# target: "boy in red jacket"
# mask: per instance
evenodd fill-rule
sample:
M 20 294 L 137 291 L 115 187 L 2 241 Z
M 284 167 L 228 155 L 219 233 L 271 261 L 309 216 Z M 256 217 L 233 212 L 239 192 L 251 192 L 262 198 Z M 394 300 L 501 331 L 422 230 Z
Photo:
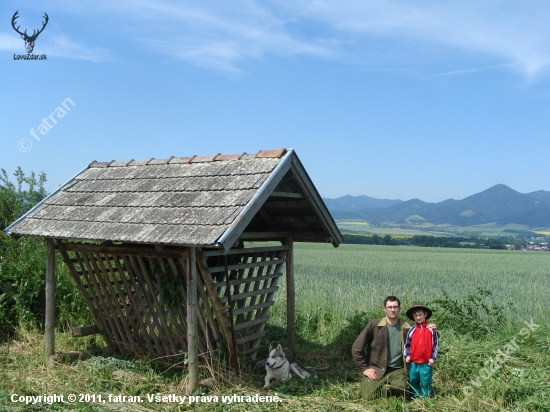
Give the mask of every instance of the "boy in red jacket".
M 411 308 L 406 313 L 407 317 L 416 322 L 416 325 L 411 328 L 407 334 L 404 349 L 405 359 L 408 365 L 409 375 L 409 383 L 414 393 L 412 397 L 433 397 L 432 384 L 432 374 L 433 366 L 438 354 L 438 336 L 435 330 L 427 328 L 427 324 L 426 320 L 431 317 L 432 311 L 419 302 L 415 302 Z

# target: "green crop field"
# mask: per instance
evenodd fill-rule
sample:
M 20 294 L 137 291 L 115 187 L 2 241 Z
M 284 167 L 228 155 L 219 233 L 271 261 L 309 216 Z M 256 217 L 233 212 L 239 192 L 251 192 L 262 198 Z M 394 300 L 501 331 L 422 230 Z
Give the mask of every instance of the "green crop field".
M 381 301 L 388 295 L 395 295 L 402 299 L 404 307 L 416 300 L 426 302 L 442 296 L 442 291 L 446 291 L 452 298 L 460 298 L 470 294 L 475 294 L 478 287 L 491 291 L 496 301 L 503 305 L 513 303 L 513 307 L 507 310 L 507 317 L 515 316 L 521 319 L 539 318 L 549 315 L 548 300 L 550 293 L 550 253 L 469 249 L 406 247 L 363 245 L 342 245 L 338 248 L 323 244 L 295 244 L 296 305 L 300 313 L 312 316 L 330 308 L 334 315 L 331 331 L 335 333 L 343 326 L 339 321 L 359 310 L 371 311 L 381 307 Z M 279 300 L 285 296 L 284 282 L 278 296 Z M 328 340 L 333 333 L 325 335 Z

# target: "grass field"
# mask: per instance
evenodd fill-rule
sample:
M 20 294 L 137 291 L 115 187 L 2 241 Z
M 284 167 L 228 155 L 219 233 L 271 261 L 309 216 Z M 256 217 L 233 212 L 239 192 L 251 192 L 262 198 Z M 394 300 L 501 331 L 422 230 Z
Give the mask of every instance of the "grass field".
M 404 307 L 416 300 L 426 302 L 441 296 L 443 290 L 448 292 L 450 296 L 456 298 L 476 292 L 476 288 L 481 287 L 490 290 L 500 304 L 513 304 L 507 315 L 525 318 L 549 316 L 548 297 L 550 293 L 550 253 L 536 253 L 479 249 L 432 248 L 362 245 L 342 245 L 338 248 L 323 244 L 296 244 L 295 270 L 296 274 L 296 300 L 299 311 L 313 315 L 328 308 L 334 311 L 335 319 L 325 338 L 329 339 L 343 326 L 338 322 L 358 310 L 378 310 L 385 296 L 392 294 L 402 298 Z M 278 296 L 284 296 L 284 282 Z
M 120 355 L 108 358 L 97 357 L 74 363 L 59 363 L 52 370 L 43 366 L 43 335 L 35 331 L 22 331 L 8 344 L 0 344 L 0 410 L 16 410 L 171 411 L 189 410 L 214 411 L 483 411 L 549 412 L 550 408 L 550 328 L 546 322 L 550 315 L 548 307 L 550 262 L 550 253 L 359 245 L 343 245 L 336 249 L 329 245 L 295 244 L 295 257 L 297 320 L 297 357 L 313 374 L 307 381 L 293 380 L 274 383 L 268 392 L 262 390 L 263 377 L 247 372 L 239 376 L 234 375 L 223 361 L 203 361 L 200 368 L 201 376 L 210 380 L 211 388 L 204 393 L 212 396 L 251 395 L 278 395 L 282 401 L 278 403 L 245 403 L 201 402 L 189 404 L 147 402 L 147 395 L 184 395 L 187 382 L 185 362 L 172 366 L 150 359 L 134 359 Z M 350 345 L 369 319 L 382 315 L 381 302 L 386 295 L 394 294 L 401 298 L 403 308 L 417 300 L 426 302 L 442 296 L 443 290 L 467 308 L 476 307 L 467 298 L 478 294 L 478 286 L 494 293 L 486 305 L 513 303 L 513 307 L 504 313 L 504 322 L 497 316 L 485 318 L 465 317 L 450 324 L 433 312 L 441 335 L 441 354 L 434 369 L 435 398 L 409 402 L 396 398 L 365 402 L 359 399 L 357 391 L 359 377 L 350 356 Z M 20 395 L 64 394 L 89 394 L 141 396 L 144 403 L 116 402 L 91 402 L 24 405 L 10 401 L 14 393 Z M 260 358 L 266 357 L 268 342 L 285 343 L 285 286 L 283 281 L 267 327 Z M 69 333 L 56 333 L 56 344 L 59 351 L 82 349 L 92 342 L 92 338 L 72 339 Z M 484 365 L 515 338 L 518 344 L 508 358 L 489 375 L 483 373 Z M 532 318 L 537 326 L 529 337 L 518 341 L 518 333 Z M 482 331 L 475 337 L 471 331 Z

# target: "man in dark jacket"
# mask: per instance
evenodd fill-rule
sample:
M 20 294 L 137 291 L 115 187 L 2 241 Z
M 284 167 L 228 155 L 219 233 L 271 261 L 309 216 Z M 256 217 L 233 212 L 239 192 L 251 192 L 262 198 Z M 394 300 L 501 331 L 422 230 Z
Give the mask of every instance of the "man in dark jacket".
M 403 353 L 403 349 L 406 335 L 411 326 L 407 321 L 399 319 L 400 301 L 396 296 L 388 296 L 384 301 L 385 317 L 372 320 L 367 325 L 363 331 L 358 337 L 352 347 L 352 356 L 357 367 L 363 376 L 360 387 L 363 398 L 369 400 L 381 397 L 386 397 L 389 393 L 399 396 L 405 396 L 407 388 L 407 376 L 406 365 Z M 364 354 L 364 347 L 367 347 L 366 358 Z

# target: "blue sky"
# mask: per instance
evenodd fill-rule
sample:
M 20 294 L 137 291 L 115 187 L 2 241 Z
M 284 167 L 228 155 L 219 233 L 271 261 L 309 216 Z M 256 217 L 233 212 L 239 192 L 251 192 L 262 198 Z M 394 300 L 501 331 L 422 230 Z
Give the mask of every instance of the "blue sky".
M 94 161 L 159 158 L 173 156 L 254 153 L 262 149 L 294 148 L 322 196 L 367 195 L 374 197 L 439 201 L 449 198 L 461 199 L 501 182 L 523 193 L 550 188 L 548 176 L 550 145 L 550 3 L 543 1 L 322 1 L 184 1 L 147 0 L 123 2 L 96 0 L 28 2 L 5 0 L 0 3 L 0 67 L 1 71 L 0 128 L 0 166 L 11 174 L 19 164 L 25 172 L 46 172 L 50 192 Z M 44 11 L 49 15 L 48 25 L 37 38 L 33 54 L 47 54 L 47 61 L 14 61 L 14 55 L 25 54 L 24 42 L 11 26 L 11 18 L 18 9 L 17 27 L 30 33 L 42 25 Z M 30 134 L 68 98 L 75 104 L 66 112 L 38 141 Z

